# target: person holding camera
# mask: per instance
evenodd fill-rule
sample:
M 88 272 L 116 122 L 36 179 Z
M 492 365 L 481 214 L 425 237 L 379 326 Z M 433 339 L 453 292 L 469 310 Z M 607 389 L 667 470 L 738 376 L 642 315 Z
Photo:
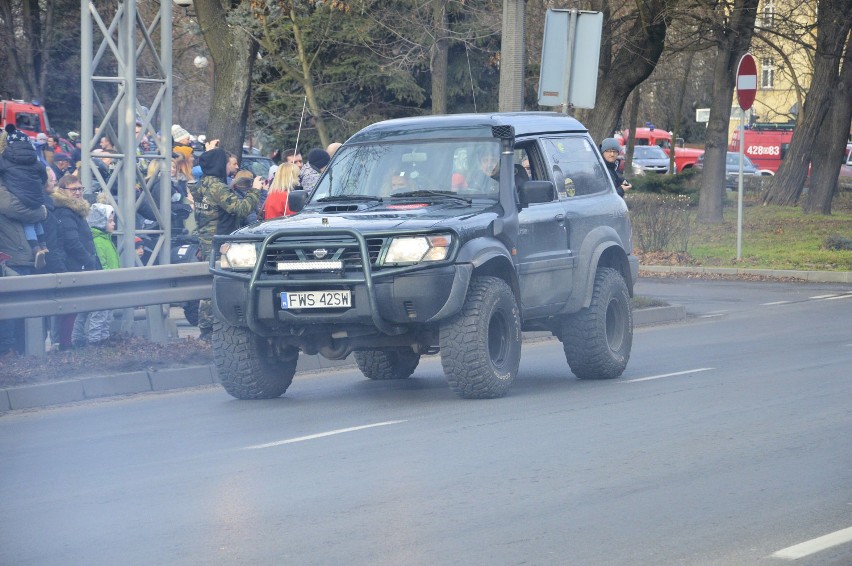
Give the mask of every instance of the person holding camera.
M 219 139 L 209 140 L 205 145 L 206 150 L 199 158 L 202 174 L 200 180 L 191 188 L 194 201 L 194 212 L 196 223 L 195 234 L 199 240 L 199 259 L 209 261 L 214 236 L 229 233 L 240 226 L 239 220 L 257 210 L 263 178 L 259 177 L 255 178 L 250 188 L 242 195 L 230 188 L 227 183 L 229 154 L 219 147 Z M 201 300 L 199 307 L 199 328 L 201 332 L 200 339 L 208 339 L 212 329 L 213 318 L 209 300 Z
M 621 146 L 615 138 L 605 138 L 601 144 L 601 151 L 605 161 L 605 164 L 612 179 L 619 196 L 624 197 L 625 191 L 631 189 L 632 185 L 628 181 L 622 177 L 618 171 L 618 161 L 621 150 Z

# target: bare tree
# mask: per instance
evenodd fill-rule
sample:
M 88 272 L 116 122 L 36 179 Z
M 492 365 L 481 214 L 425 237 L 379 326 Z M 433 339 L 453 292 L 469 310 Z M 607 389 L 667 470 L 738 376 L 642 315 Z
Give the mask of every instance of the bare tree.
M 580 110 L 576 114 L 588 128 L 594 139 L 601 139 L 610 136 L 617 126 L 629 94 L 652 73 L 663 51 L 668 27 L 671 22 L 672 10 L 677 4 L 677 0 L 650 0 L 635 4 L 635 11 L 620 3 L 616 3 L 611 0 L 593 0 L 590 8 L 604 13 L 604 23 L 599 68 L 596 107 L 592 110 Z
M 818 5 L 817 26 L 817 40 L 813 75 L 801 115 L 786 155 L 772 181 L 764 198 L 764 203 L 791 205 L 797 202 L 801 194 L 811 163 L 812 151 L 818 136 L 826 125 L 824 121 L 831 105 L 831 94 L 839 80 L 840 62 L 852 23 L 852 0 L 820 0 Z
M 852 32 L 847 38 L 839 79 L 834 89 L 830 92 L 831 100 L 830 107 L 825 119 L 822 134 L 817 137 L 813 149 L 810 189 L 803 205 L 804 211 L 809 213 L 830 214 L 832 200 L 838 185 L 838 170 L 845 156 L 845 147 L 849 133 L 848 126 L 852 120 Z
M 16 86 L 10 94 L 27 100 L 36 99 L 44 101 L 52 47 L 55 36 L 54 23 L 56 11 L 56 0 L 2 0 L 0 4 L 0 44 L 5 52 L 5 56 L 12 69 L 10 78 Z
M 716 20 L 711 29 L 712 38 L 717 46 L 717 53 L 714 69 L 710 115 L 705 138 L 704 171 L 701 183 L 697 220 L 706 223 L 720 223 L 723 219 L 724 184 L 718 182 L 724 175 L 728 141 L 729 119 L 736 71 L 739 60 L 751 43 L 759 0 L 735 0 L 731 5 L 726 5 L 721 14 L 727 14 L 719 17 L 720 12 L 715 2 L 705 6 L 711 10 L 703 12 L 707 16 L 716 15 Z
M 241 0 L 193 0 L 199 24 L 213 62 L 213 93 L 207 133 L 207 139 L 220 139 L 222 148 L 237 155 L 241 155 L 249 109 L 252 81 L 252 69 L 258 53 L 258 43 L 242 26 L 230 25 L 228 18 L 230 12 L 238 8 Z

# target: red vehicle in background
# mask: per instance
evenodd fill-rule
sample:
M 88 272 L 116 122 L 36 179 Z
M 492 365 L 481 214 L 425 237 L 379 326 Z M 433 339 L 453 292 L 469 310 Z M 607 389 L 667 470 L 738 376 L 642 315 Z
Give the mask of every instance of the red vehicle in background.
M 25 133 L 34 140 L 38 133 L 49 133 L 49 125 L 44 107 L 35 101 L 30 103 L 19 100 L 0 100 L 0 129 L 4 128 L 7 124 L 14 124 L 17 129 Z
M 773 124 L 769 123 L 763 124 L 758 123 L 744 130 L 744 154 L 755 164 L 762 175 L 775 175 L 790 145 L 793 133 L 794 124 Z M 740 147 L 739 138 L 739 128 L 734 131 L 728 150 L 734 152 L 739 152 Z
M 672 144 L 672 134 L 664 130 L 657 129 L 652 126 L 648 127 L 635 128 L 635 145 L 657 145 L 663 149 L 667 155 L 671 155 L 672 146 L 674 147 L 675 157 L 675 172 L 680 172 L 694 167 L 699 156 L 703 154 L 705 150 L 683 147 L 683 139 L 677 137 L 676 144 Z M 632 130 L 627 129 L 622 132 L 622 144 L 626 146 Z

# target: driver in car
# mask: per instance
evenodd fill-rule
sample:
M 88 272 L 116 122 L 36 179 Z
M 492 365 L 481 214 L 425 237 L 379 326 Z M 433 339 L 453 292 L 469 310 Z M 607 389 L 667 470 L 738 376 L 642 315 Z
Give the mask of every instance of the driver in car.
M 471 175 L 471 178 L 467 180 L 467 190 L 472 192 L 483 193 L 497 193 L 499 190 L 499 150 L 497 146 L 493 144 L 489 144 L 478 149 L 476 154 L 478 167 Z

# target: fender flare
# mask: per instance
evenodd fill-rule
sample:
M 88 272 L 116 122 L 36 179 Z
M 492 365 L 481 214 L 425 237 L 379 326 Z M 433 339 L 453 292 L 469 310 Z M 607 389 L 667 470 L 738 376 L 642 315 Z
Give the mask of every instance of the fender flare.
M 520 296 L 518 279 L 512 255 L 507 247 L 500 240 L 490 237 L 477 237 L 463 244 L 456 258 L 457 263 L 471 263 L 475 271 L 481 271 L 488 264 L 494 262 L 494 269 L 486 269 L 486 273 L 502 278 L 510 285 L 518 300 Z M 499 269 L 503 265 L 506 269 Z
M 619 265 L 614 265 L 622 274 L 626 273 L 628 287 L 632 288 L 631 272 L 624 246 L 616 230 L 608 226 L 599 226 L 589 233 L 581 246 L 579 254 L 579 268 L 575 269 L 574 282 L 574 292 L 566 305 L 567 312 L 575 312 L 590 305 L 593 292 L 596 271 L 605 252 L 612 248 L 617 248 Z

